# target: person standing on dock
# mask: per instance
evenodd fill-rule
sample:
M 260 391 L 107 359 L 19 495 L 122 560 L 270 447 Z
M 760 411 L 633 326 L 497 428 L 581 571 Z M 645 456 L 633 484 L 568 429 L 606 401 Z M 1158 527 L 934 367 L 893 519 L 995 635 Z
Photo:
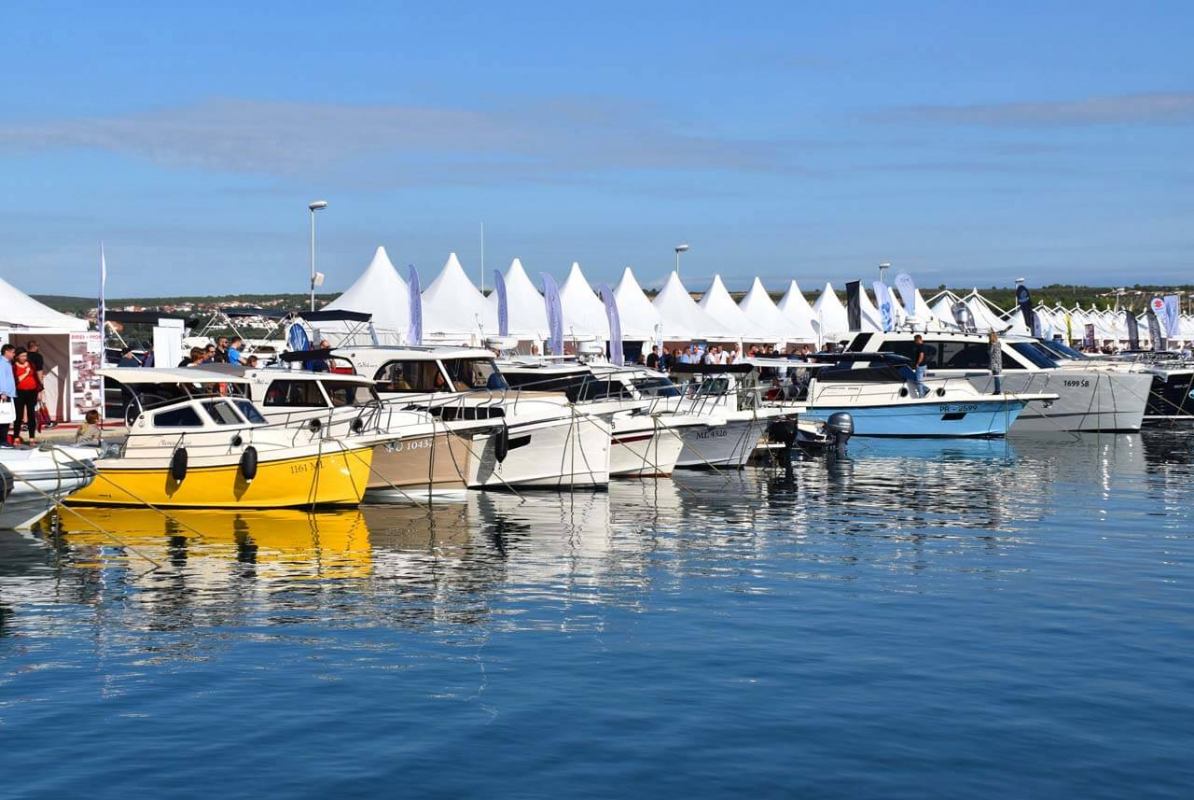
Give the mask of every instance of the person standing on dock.
M 16 419 L 15 405 L 16 391 L 15 377 L 12 364 L 15 350 L 14 346 L 10 344 L 4 344 L 0 349 L 0 407 L 0 411 L 3 415 L 0 419 L 0 447 L 9 447 L 8 436 L 10 421 Z
M 927 392 L 927 388 L 924 383 L 927 371 L 927 350 L 922 335 L 918 334 L 914 337 L 913 360 L 917 385 L 918 397 L 924 397 Z
M 1001 374 L 1002 372 L 1002 356 L 1001 345 L 998 334 L 992 330 L 989 334 L 989 368 L 993 377 L 994 395 L 1002 394 Z
M 654 370 L 659 368 L 659 346 L 652 346 L 650 354 L 646 357 L 646 366 L 650 369 Z

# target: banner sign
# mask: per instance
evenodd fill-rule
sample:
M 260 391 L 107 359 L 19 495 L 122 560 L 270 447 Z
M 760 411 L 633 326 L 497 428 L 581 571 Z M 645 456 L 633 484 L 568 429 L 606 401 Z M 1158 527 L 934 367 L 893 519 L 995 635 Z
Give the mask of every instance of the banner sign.
M 87 411 L 99 409 L 103 406 L 103 396 L 99 372 L 103 351 L 100 332 L 96 331 L 70 333 L 70 368 L 71 404 L 70 419 L 75 420 L 82 420 Z
M 908 317 L 915 317 L 915 296 L 916 288 L 913 279 L 906 273 L 900 273 L 895 278 L 895 284 L 898 290 L 904 305 Z
M 894 328 L 894 305 L 892 296 L 889 287 L 882 281 L 875 281 L 873 284 L 876 300 L 881 317 L 881 324 L 884 332 L 891 332 Z

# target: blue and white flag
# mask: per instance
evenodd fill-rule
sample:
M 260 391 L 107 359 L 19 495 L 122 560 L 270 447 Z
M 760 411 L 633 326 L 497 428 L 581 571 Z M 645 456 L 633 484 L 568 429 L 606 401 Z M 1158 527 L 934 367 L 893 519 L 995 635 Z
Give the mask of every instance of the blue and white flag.
M 544 298 L 549 332 L 547 347 L 552 355 L 564 355 L 563 321 L 561 300 L 558 286 L 556 282 L 550 275 L 543 273 Z
M 624 359 L 623 340 L 619 313 L 614 292 L 608 285 L 602 285 L 599 290 L 603 300 L 608 321 L 610 334 L 609 343 L 609 353 L 611 362 L 618 366 L 624 366 Z
M 908 317 L 914 317 L 916 313 L 915 296 L 916 288 L 913 280 L 909 274 L 905 273 L 900 273 L 895 278 L 895 284 L 903 301 L 904 307 Z
M 498 335 L 504 337 L 509 336 L 509 312 L 507 290 L 503 274 L 498 270 L 494 270 L 494 291 L 497 302 L 497 313 Z
M 295 322 L 291 324 L 287 334 L 287 344 L 291 352 L 303 351 L 309 349 L 310 342 L 306 330 L 301 322 Z
M 894 302 L 889 288 L 885 282 L 876 280 L 873 284 L 876 300 L 881 317 L 881 323 L 884 332 L 888 332 L 894 329 Z
M 1180 299 L 1179 295 L 1169 295 L 1164 297 L 1164 317 L 1168 338 L 1177 340 L 1181 338 L 1179 326 L 1180 326 Z
M 422 344 L 423 326 L 420 279 L 416 269 L 413 264 L 408 266 L 409 306 L 409 325 L 407 333 L 407 344 L 417 346 Z

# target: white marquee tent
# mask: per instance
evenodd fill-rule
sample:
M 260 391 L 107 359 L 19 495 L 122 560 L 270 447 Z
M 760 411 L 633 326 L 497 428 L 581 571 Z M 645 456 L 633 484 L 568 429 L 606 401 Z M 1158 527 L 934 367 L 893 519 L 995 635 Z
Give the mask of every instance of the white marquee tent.
M 760 280 L 757 276 L 748 291 L 738 305 L 746 317 L 771 335 L 776 342 L 802 341 L 806 338 L 798 324 L 784 315 L 776 305 Z
M 372 322 L 380 344 L 396 345 L 405 341 L 409 325 L 410 289 L 406 281 L 398 275 L 384 247 L 378 246 L 370 263 L 351 286 L 325 307 L 326 310 L 342 310 L 372 313 Z M 328 337 L 337 344 L 348 344 L 343 339 L 357 327 L 348 322 L 325 322 L 318 326 L 320 335 Z M 352 343 L 365 343 L 358 334 Z
M 698 306 L 728 330 L 737 333 L 740 340 L 745 342 L 777 344 L 783 337 L 768 330 L 744 313 L 733 300 L 719 275 L 715 275 L 711 285 L 702 297 Z
M 652 303 L 661 316 L 663 341 L 682 342 L 698 340 L 738 341 L 738 335 L 712 317 L 694 301 L 676 272 L 672 271 Z
M 813 343 L 820 343 L 821 339 L 819 332 L 820 328 L 815 313 L 800 289 L 796 281 L 792 279 L 787 291 L 777 306 L 786 319 L 793 325 L 795 334 L 790 341 Z
M 579 264 L 574 262 L 566 279 L 560 287 L 561 308 L 563 315 L 563 331 L 566 339 L 596 338 L 604 341 L 609 338 L 609 325 L 603 301 L 597 296 L 585 278 Z
M 813 318 L 817 320 L 824 339 L 834 341 L 849 337 L 849 328 L 847 312 L 845 307 L 835 293 L 831 284 L 827 282 L 820 295 L 812 306 Z
M 479 345 L 488 337 L 497 333 L 495 309 L 488 304 L 485 297 L 466 275 L 455 253 L 451 253 L 441 272 L 422 294 L 423 333 L 425 341 L 455 342 Z
M 655 341 L 658 336 L 661 319 L 658 311 L 647 297 L 634 275 L 630 267 L 626 267 L 614 291 L 624 341 Z
M 511 336 L 526 340 L 544 341 L 549 334 L 544 298 L 524 269 L 520 259 L 515 258 L 503 275 L 506 287 L 509 330 Z M 497 318 L 498 300 L 496 290 L 486 298 L 495 322 L 494 333 L 497 332 L 496 322 Z

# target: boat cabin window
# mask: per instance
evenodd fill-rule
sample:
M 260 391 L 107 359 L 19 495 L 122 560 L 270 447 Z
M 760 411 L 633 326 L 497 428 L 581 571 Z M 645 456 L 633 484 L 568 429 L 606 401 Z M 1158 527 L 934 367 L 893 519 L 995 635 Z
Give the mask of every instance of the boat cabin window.
M 875 334 L 867 332 L 857 334 L 846 349 L 846 352 L 864 352 L 867 345 Z
M 436 361 L 428 360 L 412 360 L 408 361 L 394 360 L 385 363 L 373 376 L 379 391 L 391 393 L 426 393 L 450 391 Z
M 633 386 L 645 397 L 676 397 L 681 395 L 680 391 L 670 379 L 650 377 L 636 379 L 632 381 Z
M 263 405 L 267 407 L 278 407 L 323 408 L 327 407 L 327 402 L 317 381 L 307 380 L 275 380 L 269 385 L 264 398 Z
M 265 424 L 266 420 L 257 409 L 250 401 L 242 399 L 235 399 L 234 403 L 241 413 L 250 423 L 259 424 Z
M 153 421 L 155 427 L 202 427 L 203 423 L 195 409 L 189 405 L 184 405 L 177 408 L 171 409 L 154 414 Z
M 222 401 L 206 401 L 202 404 L 206 412 L 217 425 L 242 425 L 243 422 L 229 403 Z
M 482 389 L 501 390 L 508 388 L 506 381 L 498 370 L 492 359 L 478 358 L 474 359 L 452 359 L 443 361 L 445 368 L 452 381 L 453 387 L 458 391 L 465 391 Z
M 936 368 L 943 369 L 953 369 L 988 370 L 990 363 L 990 350 L 988 342 L 964 341 L 944 341 L 939 344 L 940 362 Z
M 323 382 L 323 387 L 334 407 L 357 406 L 369 405 L 376 402 L 377 398 L 373 387 L 368 384 L 360 384 L 341 382 Z
M 910 340 L 885 341 L 880 349 L 885 352 L 889 352 L 914 360 L 915 341 Z M 941 343 L 925 341 L 926 355 L 926 365 L 928 369 L 940 368 L 940 358 L 939 358 Z

